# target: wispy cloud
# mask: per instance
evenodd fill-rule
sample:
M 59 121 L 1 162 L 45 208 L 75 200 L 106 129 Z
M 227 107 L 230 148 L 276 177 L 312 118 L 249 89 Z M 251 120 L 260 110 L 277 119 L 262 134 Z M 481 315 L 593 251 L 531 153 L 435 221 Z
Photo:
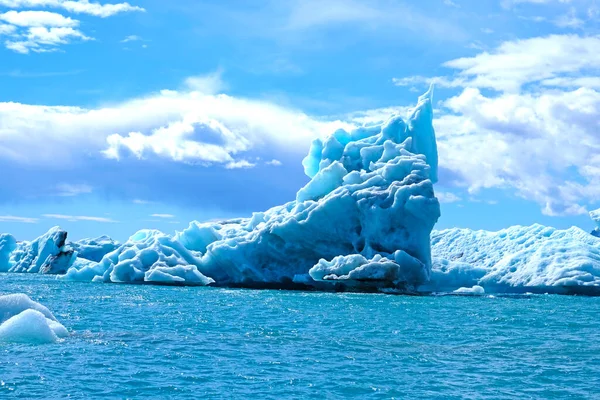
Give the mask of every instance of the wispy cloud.
M 89 185 L 85 184 L 60 184 L 56 186 L 57 191 L 57 195 L 66 197 L 79 196 L 77 195 L 92 193 L 93 187 Z
M 23 223 L 27 223 L 31 224 L 39 222 L 39 219 L 35 218 L 23 217 L 7 215 L 0 215 L 0 222 L 10 222 Z
M 152 214 L 149 216 L 157 218 L 170 219 L 175 218 L 175 215 L 169 214 L 163 214 L 157 213 L 159 214 Z
M 54 219 L 67 220 L 71 222 L 86 221 L 105 223 L 117 223 L 118 221 L 108 218 L 104 217 L 88 216 L 76 216 L 60 214 L 43 214 L 42 217 L 50 219 Z
M 437 191 L 435 192 L 436 196 L 438 199 L 440 203 L 453 203 L 458 202 L 462 200 L 462 198 L 451 192 Z

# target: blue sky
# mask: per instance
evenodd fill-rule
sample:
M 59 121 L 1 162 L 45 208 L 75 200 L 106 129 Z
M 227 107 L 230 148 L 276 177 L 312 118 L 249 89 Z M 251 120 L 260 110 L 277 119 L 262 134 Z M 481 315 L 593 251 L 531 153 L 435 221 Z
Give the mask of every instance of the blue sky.
M 0 190 L 0 231 L 11 232 L 21 239 L 31 239 L 57 224 L 68 230 L 72 239 L 108 234 L 122 241 L 138 229 L 148 227 L 170 232 L 184 228 L 189 221 L 244 216 L 293 199 L 297 190 L 308 181 L 300 165 L 312 139 L 342 127 L 383 119 L 393 112 L 406 112 L 430 83 L 435 83 L 436 128 L 440 155 L 440 180 L 435 189 L 443 205 L 438 229 L 454 226 L 493 230 L 515 224 L 541 223 L 561 227 L 593 228 L 586 211 L 600 206 L 600 0 L 424 0 L 419 2 L 390 0 L 133 1 L 129 3 L 51 0 L 0 0 L 0 170 L 5 174 Z

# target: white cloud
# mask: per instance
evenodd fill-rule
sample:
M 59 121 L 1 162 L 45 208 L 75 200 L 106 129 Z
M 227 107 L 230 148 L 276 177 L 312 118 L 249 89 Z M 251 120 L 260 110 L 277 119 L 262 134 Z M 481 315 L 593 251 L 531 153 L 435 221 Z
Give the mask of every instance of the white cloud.
M 282 162 L 276 159 L 271 159 L 273 160 L 268 161 L 265 163 L 266 165 L 277 166 L 281 166 L 282 164 Z
M 451 77 L 433 77 L 413 76 L 394 79 L 394 83 L 399 86 L 409 86 L 417 84 L 432 83 L 444 87 L 467 87 L 486 88 L 515 93 L 520 91 L 524 85 L 541 82 L 547 86 L 555 78 L 565 77 L 572 78 L 580 78 L 588 75 L 594 79 L 600 71 L 600 36 L 556 35 L 504 42 L 498 48 L 491 52 L 482 52 L 475 56 L 456 59 L 446 62 L 444 66 L 458 70 L 457 76 Z
M 596 156 L 600 149 L 600 78 L 600 36 L 552 35 L 548 36 L 504 42 L 495 50 L 445 62 L 444 66 L 459 70 L 455 76 L 431 78 L 416 76 L 394 79 L 396 85 L 404 86 L 431 83 L 447 87 L 464 87 L 463 92 L 443 102 L 442 113 L 435 119 L 441 165 L 451 183 L 465 188 L 474 193 L 482 189 L 501 188 L 511 191 L 524 198 L 539 203 L 547 215 L 583 214 L 587 205 L 600 201 L 600 157 Z M 481 89 L 494 89 L 498 92 L 485 93 Z
M 156 158 L 172 161 L 203 165 L 216 164 L 233 167 L 250 167 L 239 158 L 245 158 L 244 154 L 256 149 L 267 149 L 274 152 L 282 148 L 297 153 L 304 153 L 313 138 L 323 136 L 338 128 L 352 126 L 338 121 L 323 121 L 309 116 L 301 112 L 263 101 L 237 98 L 225 95 L 209 95 L 195 91 L 162 91 L 148 96 L 102 108 L 88 109 L 77 107 L 45 106 L 0 102 L 0 158 L 21 164 L 40 165 L 54 165 L 59 158 L 64 166 L 80 164 L 90 154 L 116 160 L 131 156 L 141 159 Z
M 73 40 L 88 41 L 93 39 L 77 29 L 79 21 L 55 12 L 33 10 L 19 11 L 11 10 L 0 14 L 0 20 L 9 24 L 0 24 L 0 35 L 9 35 L 12 39 L 5 41 L 5 48 L 23 54 L 27 54 L 31 52 L 41 53 L 57 51 L 59 45 L 70 44 Z M 140 8 L 131 6 L 127 3 L 102 5 L 85 0 L 75 1 L 51 0 L 0 0 L 0 5 L 14 8 L 29 7 L 50 7 L 61 8 L 71 12 L 88 14 L 101 17 L 106 17 L 124 11 L 144 11 Z
M 597 133 L 600 128 L 600 93 L 591 89 L 580 89 L 568 92 L 551 92 L 539 94 L 506 94 L 495 97 L 483 95 L 478 89 L 470 88 L 446 101 L 445 105 L 456 115 L 441 116 L 436 121 L 441 165 L 458 176 L 454 184 L 468 188 L 473 193 L 485 188 L 501 188 L 514 190 L 521 197 L 542 204 L 544 214 L 551 215 L 583 214 L 588 203 L 600 202 L 600 138 Z
M 88 221 L 92 222 L 111 223 L 117 223 L 118 221 L 108 218 L 104 217 L 88 216 L 77 216 L 58 214 L 43 214 L 42 217 L 50 219 L 56 219 L 67 220 L 71 222 Z
M 162 214 L 158 213 L 160 214 L 152 214 L 149 216 L 157 218 L 170 219 L 175 218 L 175 215 L 169 214 Z
M 143 39 L 139 36 L 135 35 L 130 35 L 121 40 L 121 43 L 125 43 L 135 41 L 140 41 Z
M 92 193 L 93 189 L 90 185 L 82 184 L 58 184 L 56 190 L 57 188 L 57 195 L 64 197 L 70 197 L 77 196 L 83 194 L 87 194 Z
M 152 202 L 147 200 L 139 199 L 135 199 L 131 201 L 135 204 L 143 205 L 147 204 L 151 204 Z
M 27 223 L 37 223 L 39 220 L 36 218 L 22 217 L 7 215 L 0 215 L 0 222 L 6 222 Z
M 440 203 L 453 203 L 458 202 L 462 200 L 461 197 L 460 197 L 453 193 L 452 192 L 436 191 L 435 194 L 438 199 Z
M 8 35 L 12 34 L 16 31 L 16 27 L 12 25 L 4 24 L 0 24 L 0 36 L 4 35 Z
M 503 91 L 518 92 L 524 84 L 545 80 L 556 77 L 562 74 L 576 73 L 589 68 L 600 69 L 600 37 L 594 36 L 583 37 L 575 35 L 549 35 L 551 36 L 504 42 L 492 53 L 484 52 L 472 57 L 465 57 L 446 62 L 445 66 L 459 70 L 458 77 L 465 80 L 465 85 L 470 87 L 489 88 Z
M 0 15 L 0 20 L 4 21 L 12 25 L 22 27 L 75 27 L 79 25 L 79 21 L 69 18 L 57 13 L 45 11 L 17 11 L 11 10 Z
M 225 168 L 228 169 L 244 169 L 253 168 L 256 164 L 250 162 L 246 160 L 240 160 L 236 161 L 232 161 L 226 164 Z
M 133 6 L 126 2 L 115 4 L 101 4 L 87 0 L 70 1 L 68 0 L 0 0 L 0 6 L 4 6 L 12 8 L 36 8 L 43 7 L 64 9 L 69 12 L 80 14 L 85 14 L 105 18 L 119 13 L 136 11 L 141 12 L 146 11 L 142 8 L 137 6 Z
M 7 48 L 19 53 L 26 54 L 31 51 L 40 53 L 56 51 L 58 45 L 70 43 L 72 39 L 78 39 L 83 41 L 94 40 L 86 36 L 78 30 L 68 27 L 54 27 L 50 28 L 42 27 L 33 27 L 28 29 L 28 33 L 21 37 L 24 40 L 12 41 L 7 41 L 5 44 Z
M 194 76 L 186 78 L 185 83 L 186 87 L 190 90 L 197 91 L 206 94 L 216 94 L 221 93 L 228 87 L 225 83 L 222 78 L 223 71 L 219 69 L 213 73 L 202 75 Z

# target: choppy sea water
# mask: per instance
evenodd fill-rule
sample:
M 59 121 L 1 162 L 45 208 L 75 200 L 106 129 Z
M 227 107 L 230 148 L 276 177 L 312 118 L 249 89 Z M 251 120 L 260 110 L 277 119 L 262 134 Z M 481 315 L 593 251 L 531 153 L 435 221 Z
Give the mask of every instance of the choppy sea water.
M 537 295 L 504 297 L 415 297 L 368 294 L 325 293 L 120 285 L 62 282 L 47 276 L 0 274 L 0 294 L 22 292 L 49 307 L 73 335 L 60 343 L 48 345 L 0 344 L 0 398 L 117 398 L 121 399 L 218 398 L 316 398 L 406 399 L 423 398 L 455 399 L 550 398 L 592 399 L 600 397 L 600 298 Z

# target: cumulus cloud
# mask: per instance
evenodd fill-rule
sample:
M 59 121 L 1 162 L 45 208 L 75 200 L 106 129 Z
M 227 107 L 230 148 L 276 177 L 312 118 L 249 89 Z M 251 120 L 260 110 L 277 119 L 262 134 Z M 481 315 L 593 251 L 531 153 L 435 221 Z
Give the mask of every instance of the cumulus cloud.
M 57 51 L 60 45 L 68 44 L 74 41 L 88 41 L 93 39 L 78 29 L 79 21 L 55 12 L 36 10 L 29 10 L 21 11 L 11 10 L 0 14 L 0 30 L 0 36 L 6 36 L 10 38 L 3 43 L 7 49 L 23 54 L 27 54 L 31 52 L 41 53 Z M 15 8 L 34 7 L 48 7 L 61 8 L 70 12 L 79 13 L 84 13 L 100 17 L 107 17 L 123 11 L 144 11 L 140 8 L 132 6 L 127 3 L 102 5 L 85 0 L 75 1 L 49 0 L 0 0 L 0 6 Z
M 19 27 L 74 27 L 79 25 L 79 21 L 69 18 L 57 13 L 44 11 L 14 11 L 12 10 L 7 12 L 0 14 L 0 20 Z
M 468 189 L 472 192 L 487 188 L 505 188 L 514 190 L 520 197 L 538 202 L 546 215 L 565 215 L 585 213 L 585 204 L 600 201 L 600 159 L 597 155 L 600 150 L 600 138 L 597 133 L 600 128 L 600 94 L 594 90 L 584 88 L 567 92 L 553 92 L 537 94 L 506 94 L 496 97 L 485 96 L 477 89 L 471 88 L 448 100 L 444 104 L 455 114 L 440 117 L 436 122 L 439 137 L 440 157 L 443 167 L 452 171 L 460 177 L 455 183 Z
M 543 213 L 550 215 L 572 215 L 585 213 L 586 207 L 600 201 L 600 158 L 596 156 L 600 147 L 600 99 L 598 74 L 600 70 L 600 36 L 552 35 L 501 43 L 496 49 L 446 62 L 444 66 L 459 71 L 451 76 L 432 77 L 414 76 L 395 79 L 397 85 L 408 86 L 432 83 L 445 87 L 462 88 L 461 92 L 444 101 L 435 123 L 438 133 L 441 167 L 450 184 L 464 187 L 473 193 L 484 189 L 504 188 L 541 205 Z
M 0 6 L 15 8 L 38 8 L 42 7 L 57 8 L 70 12 L 80 14 L 85 14 L 105 18 L 119 13 L 136 11 L 141 12 L 146 11 L 142 8 L 137 6 L 133 6 L 127 2 L 115 4 L 101 4 L 87 0 L 75 0 L 71 1 L 67 0 L 0 0 Z

